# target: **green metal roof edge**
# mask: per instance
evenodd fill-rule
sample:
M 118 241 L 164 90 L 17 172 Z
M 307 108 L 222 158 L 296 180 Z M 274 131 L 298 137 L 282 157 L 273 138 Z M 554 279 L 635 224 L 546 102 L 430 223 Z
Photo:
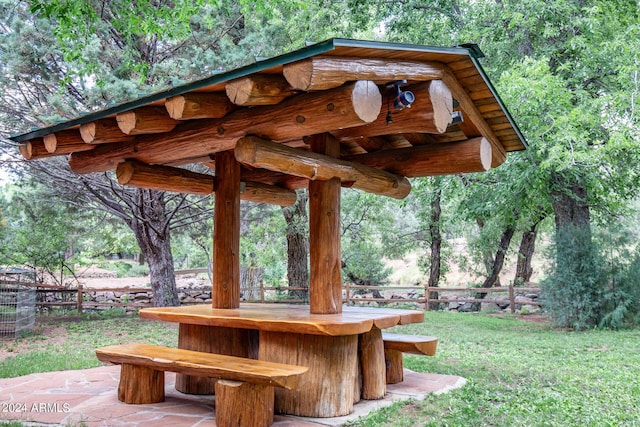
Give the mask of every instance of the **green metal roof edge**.
M 218 83 L 238 78 L 273 67 L 296 61 L 329 51 L 334 49 L 333 38 L 325 41 L 308 46 L 295 51 L 257 62 L 183 85 L 164 90 L 129 101 L 53 125 L 40 128 L 21 134 L 9 136 L 11 140 L 18 143 L 42 136 L 74 126 L 90 122 L 152 103 L 170 97 L 175 96 Z
M 146 105 L 164 99 L 218 83 L 238 78 L 276 66 L 282 65 L 304 59 L 333 50 L 337 47 L 348 47 L 386 49 L 458 55 L 465 55 L 469 57 L 477 68 L 480 74 L 499 104 L 524 146 L 527 147 L 526 140 L 487 76 L 472 49 L 460 46 L 452 47 L 439 47 L 410 44 L 372 41 L 337 38 L 333 38 L 321 42 L 309 45 L 298 50 L 260 61 L 183 85 L 161 91 L 101 110 L 50 126 L 43 127 L 32 131 L 17 135 L 11 135 L 10 139 L 18 143 L 42 136 L 74 126 L 83 124 Z

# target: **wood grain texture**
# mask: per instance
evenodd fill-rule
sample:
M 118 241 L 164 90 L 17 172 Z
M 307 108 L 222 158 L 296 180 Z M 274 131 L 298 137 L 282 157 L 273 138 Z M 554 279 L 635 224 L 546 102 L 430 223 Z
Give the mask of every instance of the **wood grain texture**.
M 86 144 L 80 135 L 78 129 L 74 129 L 70 130 L 65 130 L 43 136 L 43 141 L 46 149 L 50 154 L 61 155 L 68 154 L 74 152 L 94 150 L 95 146 Z
M 212 378 L 220 378 L 275 386 L 289 389 L 297 386 L 298 380 L 309 368 L 263 360 L 257 360 L 225 355 L 212 354 L 174 348 L 144 344 L 124 344 L 100 348 L 95 351 L 99 361 L 117 364 L 134 364 L 138 366 L 144 366 L 159 371 L 179 372 L 194 375 L 206 376 Z
M 490 143 L 484 137 L 480 137 L 458 142 L 424 145 L 408 148 L 388 149 L 360 155 L 347 156 L 343 160 L 348 161 L 383 170 L 399 175 L 408 177 L 431 176 L 460 173 L 483 172 L 491 168 L 492 150 Z
M 338 87 L 348 81 L 359 80 L 370 80 L 382 85 L 397 80 L 412 80 L 421 81 L 441 78 L 443 68 L 442 64 L 430 62 L 386 60 L 373 58 L 337 57 L 323 57 L 319 56 L 284 65 L 283 74 L 293 88 L 308 91 L 323 90 Z
M 201 352 L 235 356 L 253 359 L 257 359 L 258 353 L 258 332 L 253 330 L 185 324 L 179 324 L 178 348 Z M 206 377 L 189 375 L 178 373 L 176 377 L 175 389 L 184 393 L 202 395 L 214 394 L 215 380 Z
M 145 106 L 132 110 L 116 114 L 116 119 L 118 126 L 122 132 L 128 135 L 155 134 L 172 131 L 179 122 L 170 118 L 165 108 L 149 106 Z
M 212 292 L 212 307 L 217 308 L 238 308 L 240 303 L 240 169 L 240 165 L 236 160 L 232 151 L 227 151 L 216 154 L 216 192 L 214 214 L 213 253 L 213 268 L 214 274 Z
M 352 413 L 354 400 L 358 341 L 357 335 L 336 337 L 270 332 L 260 332 L 260 359 L 284 363 L 294 363 L 309 367 L 309 371 L 302 376 L 295 390 L 276 390 L 275 405 L 275 412 L 310 417 L 334 417 Z
M 230 101 L 239 106 L 274 105 L 291 96 L 296 93 L 282 75 L 252 75 L 229 81 L 226 85 L 225 90 Z
M 118 400 L 130 404 L 145 404 L 163 402 L 165 398 L 164 379 L 164 372 L 158 370 L 147 366 L 140 366 L 133 364 L 123 363 L 121 367 L 120 381 L 118 387 Z
M 386 382 L 388 384 L 396 384 L 402 382 L 404 378 L 403 371 L 403 354 L 401 351 L 389 349 L 385 349 L 384 351 L 386 372 L 385 370 Z
M 83 124 L 80 127 L 80 135 L 84 142 L 88 144 L 99 144 L 117 142 L 129 141 L 133 140 L 134 136 L 125 134 L 119 127 L 115 118 L 106 118 Z
M 222 118 L 237 107 L 232 104 L 224 93 L 188 93 L 169 98 L 165 102 L 165 107 L 170 117 L 175 120 L 184 120 L 213 118 Z
M 302 305 L 242 303 L 238 309 L 215 309 L 209 304 L 174 307 L 162 307 L 144 308 L 139 311 L 140 317 L 145 319 L 198 325 L 213 326 L 306 334 L 335 336 L 346 335 L 356 335 L 369 331 L 374 325 L 380 329 L 388 328 L 396 325 L 423 322 L 425 313 L 415 310 L 357 307 L 343 307 L 343 312 L 335 314 L 311 314 L 308 306 Z
M 306 178 L 312 181 L 327 181 L 337 178 L 339 183 L 375 194 L 401 199 L 407 196 L 412 188 L 408 180 L 404 177 L 359 163 L 333 158 L 322 153 L 305 151 L 269 141 L 253 136 L 247 136 L 239 140 L 236 146 L 235 153 L 236 159 L 244 164 L 290 175 Z M 331 139 L 337 144 L 339 142 L 329 135 L 325 137 Z
M 384 349 L 381 330 L 377 328 L 372 328 L 372 330 L 359 336 L 359 353 L 360 357 L 362 381 L 361 398 L 367 400 L 382 399 L 386 391 L 386 373 Z
M 434 356 L 436 352 L 438 340 L 436 337 L 429 336 L 396 334 L 384 333 L 382 336 L 384 343 L 384 347 L 387 349 L 391 349 L 407 353 L 413 354 Z
M 274 386 L 250 384 L 236 381 L 225 380 L 221 380 L 216 383 L 215 390 L 215 423 L 217 427 L 266 427 L 271 425 L 274 420 Z

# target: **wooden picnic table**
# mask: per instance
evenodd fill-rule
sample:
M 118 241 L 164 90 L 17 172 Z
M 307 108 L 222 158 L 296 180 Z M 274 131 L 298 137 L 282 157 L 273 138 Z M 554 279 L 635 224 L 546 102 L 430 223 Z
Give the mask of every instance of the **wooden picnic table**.
M 302 416 L 331 417 L 349 414 L 353 408 L 353 404 L 361 399 L 380 399 L 386 392 L 384 351 L 381 330 L 398 325 L 423 321 L 423 312 L 411 310 L 345 307 L 341 313 L 329 314 L 311 314 L 308 306 L 280 304 L 256 304 L 242 303 L 238 309 L 217 309 L 209 305 L 149 308 L 140 310 L 141 318 L 180 323 L 178 348 L 247 357 L 268 361 L 308 366 L 308 370 L 295 390 L 276 389 L 275 412 Z M 186 393 L 205 394 L 213 392 L 213 382 L 208 378 L 179 375 L 175 387 Z

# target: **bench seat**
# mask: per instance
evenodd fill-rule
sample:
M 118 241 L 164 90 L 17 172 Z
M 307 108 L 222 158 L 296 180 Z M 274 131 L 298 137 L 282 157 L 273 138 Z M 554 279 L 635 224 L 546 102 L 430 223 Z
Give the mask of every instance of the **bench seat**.
M 429 336 L 383 333 L 382 335 L 384 346 L 386 373 L 386 384 L 395 384 L 403 381 L 403 368 L 402 353 L 433 356 L 436 352 L 437 344 L 437 338 Z
M 123 344 L 96 349 L 97 358 L 101 361 L 122 365 L 118 393 L 118 400 L 131 404 L 154 403 L 164 401 L 164 371 L 168 371 L 217 379 L 215 387 L 216 399 L 216 422 L 219 427 L 235 425 L 252 426 L 267 426 L 273 423 L 274 399 L 274 387 L 294 390 L 300 376 L 306 372 L 309 368 L 299 366 L 238 357 L 144 344 Z

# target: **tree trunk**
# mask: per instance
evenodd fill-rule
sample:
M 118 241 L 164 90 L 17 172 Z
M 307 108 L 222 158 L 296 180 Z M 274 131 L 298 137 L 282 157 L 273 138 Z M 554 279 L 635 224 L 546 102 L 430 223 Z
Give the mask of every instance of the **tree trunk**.
M 297 192 L 298 198 L 296 204 L 290 207 L 283 207 L 282 210 L 287 226 L 286 230 L 287 248 L 287 276 L 289 287 L 304 288 L 306 289 L 289 291 L 289 295 L 294 299 L 300 299 L 308 302 L 309 273 L 308 258 L 309 247 L 308 232 L 308 222 L 307 207 L 308 195 L 305 189 Z
M 436 180 L 435 196 L 431 202 L 430 222 L 429 226 L 430 248 L 430 255 L 431 259 L 430 272 L 428 282 L 428 287 L 438 287 L 441 274 L 441 254 L 442 240 L 440 219 L 441 215 L 441 200 L 442 190 L 440 187 L 441 180 Z M 429 299 L 439 299 L 438 292 L 430 292 Z M 429 310 L 437 310 L 440 303 L 430 303 Z
M 586 186 L 579 178 L 566 177 L 556 173 L 552 177 L 552 185 L 555 189 L 552 193 L 552 205 L 555 215 L 557 251 L 556 259 L 558 271 L 566 271 L 563 263 L 567 261 L 569 265 L 575 265 L 575 260 L 570 262 L 569 258 L 577 253 L 586 253 L 590 251 L 576 252 L 576 248 L 588 248 L 592 244 L 591 233 L 589 204 Z M 587 263 L 592 262 L 584 259 Z
M 537 236 L 538 227 L 543 218 L 539 218 L 536 222 L 531 225 L 529 230 L 523 232 L 519 248 L 516 267 L 516 271 L 513 284 L 518 286 L 530 281 L 533 272 L 532 263 L 532 259 L 535 252 L 535 244 Z
M 488 288 L 499 285 L 499 274 L 503 267 L 505 257 L 512 238 L 515 232 L 515 225 L 508 223 L 501 237 L 497 250 L 493 259 L 493 263 L 491 267 L 490 273 L 482 285 L 483 288 Z M 484 298 L 485 294 L 482 294 Z
M 132 207 L 134 214 L 128 223 L 133 232 L 140 247 L 142 254 L 149 264 L 151 286 L 153 290 L 154 306 L 179 306 L 179 301 L 176 284 L 173 260 L 165 201 L 163 192 L 138 189 L 136 191 L 137 203 Z

